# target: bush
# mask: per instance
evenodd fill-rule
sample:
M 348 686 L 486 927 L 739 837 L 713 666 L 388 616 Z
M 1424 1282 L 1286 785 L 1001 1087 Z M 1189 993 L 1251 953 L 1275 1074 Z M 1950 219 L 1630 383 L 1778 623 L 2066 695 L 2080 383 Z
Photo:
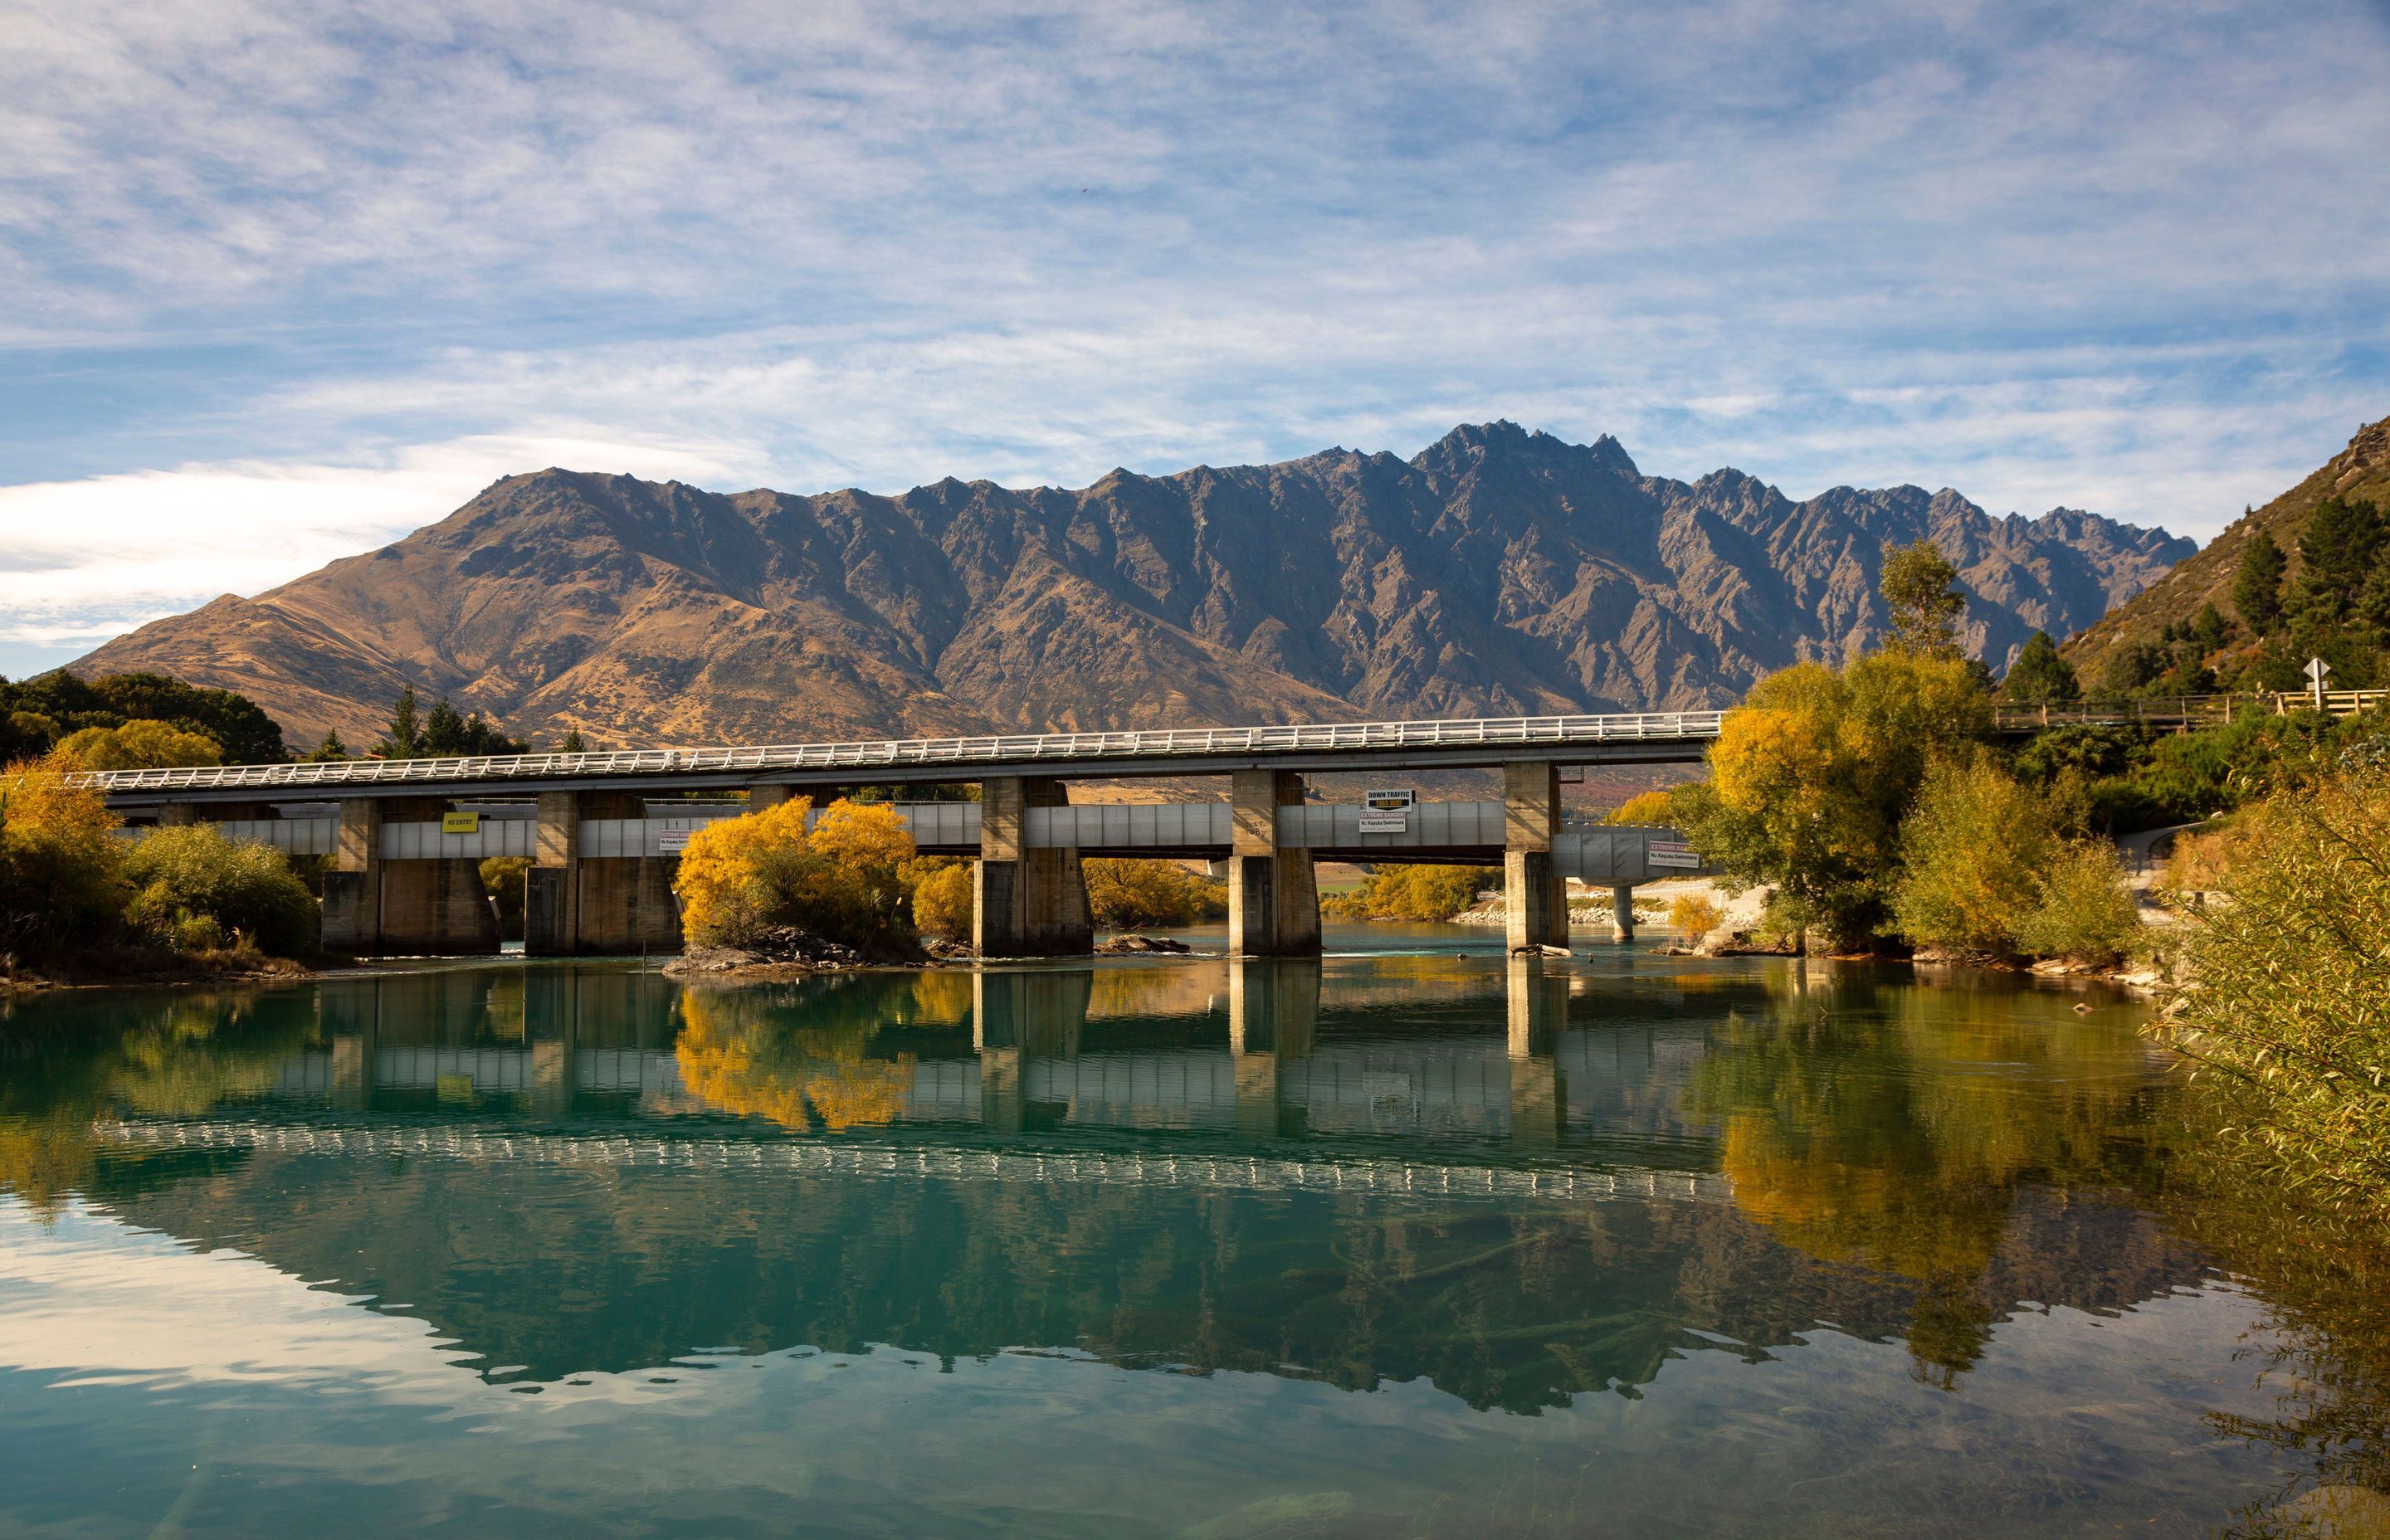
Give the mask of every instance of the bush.
M 839 802 L 825 810 L 817 829 L 807 831 L 811 800 L 799 797 L 762 813 L 714 821 L 689 837 L 674 884 L 683 905 L 684 931 L 691 943 L 701 946 L 740 945 L 774 927 L 792 927 L 857 947 L 910 938 L 904 870 L 917 853 L 895 809 Z
M 973 934 L 975 897 L 971 867 L 968 862 L 917 862 L 911 902 L 914 925 L 920 932 L 956 942 L 969 942 Z
M 2182 1051 L 2200 1062 L 2237 1112 L 2231 1131 L 2247 1159 L 2336 1205 L 2390 1219 L 2390 972 L 2382 963 L 2390 954 L 2390 768 L 2358 764 L 2305 788 L 2281 791 L 2254 812 L 2252 829 L 2220 884 L 2226 898 L 2189 936 L 2188 959 L 2199 984 L 2173 1007 Z
M 1443 922 L 1472 905 L 1481 891 L 1499 884 L 1499 873 L 1493 868 L 1448 865 L 1386 865 L 1371 872 L 1357 889 L 1327 905 L 1333 913 L 1348 918 Z
M 1724 922 L 1725 914 L 1722 908 L 1706 894 L 1686 893 L 1674 898 L 1667 912 L 1667 923 L 1670 929 L 1697 938 L 1708 935 Z
M 2100 967 L 2114 965 L 2130 954 L 2143 938 L 2143 927 L 2136 900 L 2125 885 L 2117 852 L 2109 842 L 2085 840 L 2060 842 L 2037 878 L 2035 905 L 2018 923 L 2014 936 L 2020 948 L 2031 956 Z
M 1666 826 L 1670 821 L 1672 792 L 1666 789 L 1643 791 L 1630 798 L 1607 815 L 1606 822 L 1615 825 Z
M 2005 956 L 2017 949 L 2017 930 L 2037 903 L 2036 876 L 2050 856 L 2054 837 L 2041 802 L 1980 754 L 1964 763 L 1939 762 L 1928 771 L 1915 807 L 1901 828 L 1900 866 L 1891 897 L 1891 928 L 1914 944 L 1980 956 Z
M 309 956 L 318 950 L 318 908 L 280 852 L 265 844 L 230 840 L 212 824 L 195 824 L 153 830 L 133 846 L 123 858 L 123 872 L 134 892 L 124 916 L 135 930 L 159 944 L 184 951 L 212 950 L 244 936 L 265 953 L 284 956 Z
M 1157 859 L 1096 859 L 1082 863 L 1092 918 L 1099 929 L 1116 930 L 1179 926 L 1224 917 L 1227 907 L 1226 886 L 1199 877 L 1175 862 Z
M 120 871 L 123 848 L 111 833 L 118 822 L 96 792 L 69 788 L 65 776 L 77 766 L 55 752 L 44 761 L 12 764 L 0 774 L 0 949 L 32 958 L 45 958 L 111 939 L 120 923 L 125 895 Z

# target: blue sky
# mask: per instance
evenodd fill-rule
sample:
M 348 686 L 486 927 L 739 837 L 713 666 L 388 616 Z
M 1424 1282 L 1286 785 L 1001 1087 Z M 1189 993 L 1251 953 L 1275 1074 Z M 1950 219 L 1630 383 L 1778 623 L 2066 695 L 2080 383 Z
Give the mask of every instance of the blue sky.
M 1580 441 L 1614 432 L 1648 472 L 1686 476 L 1733 464 L 1805 496 L 1836 483 L 1953 485 L 1997 513 L 2070 505 L 2204 536 L 2320 463 L 2390 402 L 2390 4 L 1825 5 L 1151 5 L 425 4 L 366 8 L 225 1 L 0 0 L 0 671 L 17 676 L 220 592 L 253 593 L 439 517 L 499 475 L 554 463 L 737 487 L 901 489 L 951 473 L 1017 484 L 1289 457 L 1336 443 L 1408 455 L 1456 423 L 1504 417 Z

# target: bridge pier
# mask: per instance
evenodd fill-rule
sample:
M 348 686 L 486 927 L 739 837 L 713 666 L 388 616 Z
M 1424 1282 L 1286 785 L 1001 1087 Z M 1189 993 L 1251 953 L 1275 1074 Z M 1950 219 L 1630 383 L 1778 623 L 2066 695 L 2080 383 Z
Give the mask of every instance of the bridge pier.
M 1068 787 L 1049 777 L 992 777 L 982 783 L 980 858 L 974 864 L 974 943 L 981 957 L 1072 956 L 1092 950 L 1093 927 L 1078 850 L 1068 847 L 1030 847 L 1026 836 L 1027 813 L 1033 807 L 1068 807 Z
M 332 858 L 324 877 L 321 942 L 328 952 L 367 956 L 379 951 L 379 908 L 382 860 L 380 853 L 381 801 L 358 797 L 341 801 Z
M 1614 939 L 1621 943 L 1631 943 L 1635 938 L 1635 917 L 1632 885 L 1617 885 L 1612 891 Z
M 1232 956 L 1317 956 L 1321 949 L 1319 911 L 1313 857 L 1307 848 L 1283 848 L 1279 844 L 1278 809 L 1303 803 L 1305 785 L 1299 774 L 1262 770 L 1234 772 L 1231 795 L 1231 852 L 1228 861 L 1229 950 Z
M 1567 946 L 1569 939 L 1566 885 L 1553 860 L 1553 842 L 1561 824 L 1558 765 L 1548 762 L 1507 762 L 1503 767 L 1505 841 L 1504 885 L 1507 943 L 1511 951 L 1546 945 Z
M 1229 1034 L 1235 1078 L 1235 1125 L 1240 1136 L 1272 1139 L 1285 1134 L 1279 1093 L 1280 1070 L 1287 1060 L 1309 1058 L 1316 1036 L 1320 981 L 1318 969 L 1302 963 L 1257 960 L 1229 964 Z
M 678 911 L 671 887 L 678 858 L 671 855 L 588 856 L 582 850 L 581 827 L 586 818 L 644 819 L 644 799 L 629 792 L 542 792 L 536 799 L 537 828 L 533 866 L 525 875 L 525 956 L 613 956 L 680 949 L 682 938 Z
M 448 805 L 444 798 L 342 799 L 331 866 L 325 876 L 322 942 L 328 950 L 359 956 L 430 955 L 443 956 L 495 955 L 500 949 L 496 923 L 480 876 L 478 860 L 471 858 L 386 859 L 380 850 L 386 823 L 436 821 Z

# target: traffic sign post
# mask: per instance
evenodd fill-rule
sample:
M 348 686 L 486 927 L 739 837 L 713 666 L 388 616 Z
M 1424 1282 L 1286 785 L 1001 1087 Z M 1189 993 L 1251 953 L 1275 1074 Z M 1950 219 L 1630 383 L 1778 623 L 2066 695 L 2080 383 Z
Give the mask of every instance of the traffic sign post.
M 2310 679 L 2314 706 L 2319 712 L 2324 711 L 2324 680 L 2332 671 L 2331 666 L 2319 658 L 2311 658 L 2303 672 Z

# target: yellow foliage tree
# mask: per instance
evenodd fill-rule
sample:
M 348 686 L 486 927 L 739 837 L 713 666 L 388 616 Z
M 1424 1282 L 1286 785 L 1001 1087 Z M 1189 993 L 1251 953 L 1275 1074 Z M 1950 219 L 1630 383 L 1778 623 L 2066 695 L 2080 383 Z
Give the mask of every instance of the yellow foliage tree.
M 825 810 L 817 827 L 808 831 L 811 800 L 800 797 L 758 814 L 716 821 L 689 837 L 674 884 L 682 903 L 684 932 L 697 945 L 739 945 L 775 927 L 792 927 L 850 945 L 866 945 L 906 933 L 905 869 L 917 852 L 894 808 L 839 802 Z
M 1176 862 L 1157 859 L 1094 859 L 1082 864 L 1092 918 L 1097 926 L 1110 930 L 1184 925 L 1222 917 L 1227 911 L 1226 886 L 1196 876 Z
M 1473 904 L 1481 889 L 1498 884 L 1498 875 L 1491 868 L 1451 865 L 1380 865 L 1356 889 L 1330 905 L 1336 914 L 1356 918 L 1386 918 L 1419 921 L 1446 921 Z
M 1639 793 L 1630 798 L 1609 815 L 1606 821 L 1614 825 L 1664 826 L 1670 822 L 1672 793 L 1669 789 L 1655 789 Z
M 32 956 L 52 956 L 110 939 L 118 926 L 126 894 L 121 876 L 123 852 L 112 833 L 119 823 L 97 792 L 70 786 L 67 776 L 80 765 L 55 750 L 42 761 L 15 764 L 0 774 L 0 950 Z
M 90 727 L 72 733 L 59 742 L 56 751 L 83 770 L 104 771 L 214 765 L 222 763 L 222 751 L 217 742 L 202 734 L 181 730 L 162 721 L 140 718 L 115 728 Z
M 957 942 L 968 941 L 972 935 L 975 902 L 971 869 L 968 862 L 915 862 L 911 905 L 914 923 L 919 931 Z

